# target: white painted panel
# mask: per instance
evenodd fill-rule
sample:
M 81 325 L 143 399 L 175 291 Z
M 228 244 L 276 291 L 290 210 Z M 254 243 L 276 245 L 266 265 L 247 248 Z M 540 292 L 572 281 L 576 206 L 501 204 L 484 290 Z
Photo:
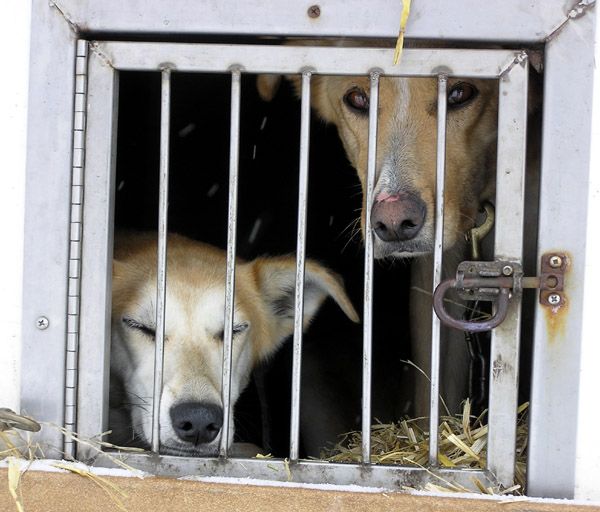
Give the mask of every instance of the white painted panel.
M 600 160 L 600 69 L 596 67 L 594 73 L 594 94 L 593 99 L 588 212 L 588 221 L 583 309 L 583 317 L 581 351 L 581 365 L 579 379 L 580 393 L 578 410 L 575 487 L 575 499 L 600 501 L 600 445 L 597 441 L 598 423 L 600 419 L 600 410 L 597 406 L 600 377 L 597 366 L 600 359 L 600 344 L 598 334 L 598 312 L 600 305 L 600 267 L 597 262 L 600 251 L 600 237 L 598 229 L 600 222 Z M 600 43 L 596 29 L 595 63 L 600 62 Z
M 10 69 L 10 80 L 5 79 L 0 84 L 0 169 L 0 221 L 2 236 L 2 249 L 0 253 L 0 354 L 0 407 L 9 407 L 18 411 L 20 405 L 19 392 L 20 370 L 20 335 L 21 313 L 25 171 L 27 103 L 31 3 L 21 0 L 9 0 L 3 4 L 3 22 L 0 32 L 0 59 L 5 70 Z

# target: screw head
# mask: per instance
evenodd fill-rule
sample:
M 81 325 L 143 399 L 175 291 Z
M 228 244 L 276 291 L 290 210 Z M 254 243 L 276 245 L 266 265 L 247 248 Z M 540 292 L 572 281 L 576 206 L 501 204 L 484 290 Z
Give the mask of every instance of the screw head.
M 555 268 L 559 268 L 562 266 L 562 262 L 563 262 L 561 257 L 557 255 L 554 255 L 549 258 L 549 263 L 550 267 Z
M 549 304 L 552 305 L 559 305 L 561 302 L 561 298 L 560 294 L 556 293 L 552 293 L 554 294 L 550 294 L 547 299 Z
M 512 266 L 508 265 L 505 265 L 502 269 L 502 274 L 506 276 L 508 276 L 512 275 L 513 271 L 513 270 Z
M 43 330 L 47 329 L 49 325 L 49 321 L 47 317 L 43 316 L 40 316 L 36 321 L 36 326 L 39 330 Z
M 307 13 L 310 18 L 317 18 L 321 15 L 320 6 L 318 5 L 313 5 L 308 8 Z

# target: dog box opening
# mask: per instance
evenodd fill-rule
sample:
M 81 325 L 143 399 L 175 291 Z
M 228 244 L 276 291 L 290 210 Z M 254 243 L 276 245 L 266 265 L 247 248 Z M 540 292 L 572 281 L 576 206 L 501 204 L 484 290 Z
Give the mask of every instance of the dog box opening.
M 278 458 L 330 457 L 335 460 L 360 462 L 364 457 L 364 438 L 344 435 L 364 428 L 363 413 L 370 410 L 366 423 L 373 426 L 369 451 L 373 462 L 409 464 L 430 462 L 428 430 L 432 337 L 431 285 L 436 235 L 436 173 L 438 169 L 440 77 L 377 77 L 377 144 L 368 139 L 374 76 L 308 74 L 287 76 L 240 73 L 236 241 L 235 300 L 231 306 L 230 326 L 226 318 L 227 242 L 231 236 L 230 197 L 232 74 L 169 72 L 168 208 L 163 366 L 160 410 L 153 413 L 157 296 L 157 267 L 161 146 L 161 102 L 164 98 L 164 73 L 120 72 L 113 278 L 110 414 L 111 443 L 149 448 L 158 431 L 160 454 L 197 457 L 229 456 L 246 458 L 266 453 Z M 443 278 L 452 277 L 459 261 L 475 259 L 472 246 L 488 256 L 493 254 L 493 225 L 474 246 L 464 241 L 472 228 L 490 223 L 495 201 L 500 89 L 498 79 L 444 75 L 445 167 Z M 439 354 L 441 416 L 472 415 L 472 427 L 458 420 L 458 434 L 447 418 L 441 429 L 439 463 L 446 467 L 474 462 L 485 449 L 485 442 L 475 440 L 452 460 L 445 455 L 456 448 L 448 438 L 470 436 L 470 429 L 486 430 L 490 372 L 489 337 L 443 328 Z M 368 382 L 371 400 L 365 410 L 363 369 L 364 357 L 365 235 L 373 238 L 372 338 Z M 299 193 L 307 186 L 306 232 L 302 322 L 295 322 Z M 222 396 L 224 340 L 229 336 L 232 346 L 230 380 L 231 419 L 226 422 Z M 448 310 L 472 320 L 492 313 L 488 306 L 447 296 Z M 536 181 L 528 178 L 526 218 L 531 220 L 524 242 L 535 241 Z M 407 439 L 419 456 L 412 458 L 382 441 L 390 436 Z M 523 382 L 519 403 L 527 401 L 528 357 L 521 357 Z M 312 113 L 303 119 L 300 97 L 309 83 Z M 301 364 L 294 370 L 294 333 L 302 330 Z M 304 157 L 309 180 L 303 185 L 297 173 Z M 373 173 L 372 200 L 367 202 L 369 165 Z M 536 106 L 530 107 L 530 126 L 535 126 Z M 524 314 L 522 331 L 527 334 L 531 320 Z M 297 440 L 292 424 L 296 408 Z M 376 151 L 371 165 L 369 143 Z M 386 430 L 395 421 L 398 431 Z

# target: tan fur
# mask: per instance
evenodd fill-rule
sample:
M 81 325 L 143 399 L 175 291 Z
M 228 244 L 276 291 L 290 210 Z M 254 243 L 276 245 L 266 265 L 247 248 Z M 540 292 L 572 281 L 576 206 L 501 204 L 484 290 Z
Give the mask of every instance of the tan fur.
M 387 243 L 374 236 L 374 252 L 376 259 L 418 256 L 412 264 L 412 285 L 410 309 L 413 356 L 417 364 L 427 372 L 430 366 L 432 302 L 428 293 L 432 285 L 432 255 L 434 244 L 437 112 L 437 79 L 395 78 L 383 76 L 380 80 L 375 197 L 380 193 L 409 193 L 419 196 L 427 207 L 423 226 L 414 240 Z M 479 91 L 474 100 L 458 108 L 447 110 L 444 244 L 445 250 L 444 260 L 445 276 L 452 276 L 459 261 L 469 258 L 464 234 L 475 224 L 477 213 L 484 201 L 492 201 L 495 195 L 495 161 L 497 132 L 498 86 L 495 80 L 458 79 L 449 78 L 448 91 L 458 82 L 473 84 Z M 344 103 L 344 95 L 354 87 L 360 87 L 369 95 L 369 81 L 368 77 L 326 76 L 315 75 L 311 81 L 311 104 L 321 118 L 335 125 L 348 157 L 357 172 L 363 191 L 363 206 L 361 214 L 361 229 L 365 233 L 365 211 L 374 205 L 366 205 L 365 189 L 367 168 L 368 116 L 357 114 Z M 442 343 L 442 392 L 452 411 L 457 411 L 466 395 L 468 356 L 462 333 L 458 331 L 444 333 Z M 342 42 L 293 40 L 288 45 L 302 45 L 387 46 L 383 41 L 346 41 Z M 415 412 L 418 416 L 428 414 L 428 383 L 423 378 L 415 391 Z M 278 88 L 277 76 L 258 76 L 257 86 L 263 99 L 270 100 Z M 299 76 L 288 76 L 299 95 L 301 86 Z M 407 42 L 408 47 L 428 47 L 426 42 Z M 530 113 L 535 107 L 535 102 L 530 102 Z
M 208 446 L 191 446 L 178 440 L 170 427 L 169 410 L 179 402 L 209 402 L 221 406 L 222 341 L 219 336 L 223 329 L 226 262 L 225 251 L 172 234 L 168 242 L 166 325 L 165 330 L 165 357 L 161 414 L 161 439 L 167 453 L 181 452 L 204 455 L 214 454 L 218 446 L 219 437 Z M 154 329 L 156 285 L 156 234 L 130 234 L 117 238 L 113 272 L 112 345 L 111 369 L 114 377 L 129 395 L 140 397 L 146 401 L 146 414 L 135 408 L 131 409 L 134 434 L 147 443 L 150 436 L 149 416 L 154 348 L 154 341 L 142 331 L 127 324 L 127 318 Z M 248 383 L 252 369 L 257 363 L 272 354 L 293 331 L 295 260 L 291 255 L 273 258 L 259 258 L 251 262 L 238 261 L 236 268 L 234 325 L 244 322 L 249 327 L 234 336 L 232 374 L 232 404 Z M 351 320 L 358 322 L 358 316 L 347 296 L 340 278 L 315 262 L 309 260 L 306 265 L 304 326 L 308 325 L 327 296 L 332 296 Z M 230 443 L 234 435 L 232 429 L 229 434 Z
M 396 190 L 417 192 L 427 205 L 426 220 L 418 240 L 406 252 L 421 254 L 431 252 L 433 247 L 435 200 L 437 104 L 437 79 L 382 77 L 380 81 L 379 113 L 376 168 L 379 181 L 387 161 L 391 163 L 397 176 Z M 466 231 L 473 226 L 479 208 L 483 201 L 492 199 L 494 194 L 494 160 L 497 131 L 498 86 L 496 81 L 468 79 L 479 91 L 478 98 L 463 108 L 449 110 L 447 121 L 446 168 L 446 210 L 444 235 L 446 247 L 451 247 L 462 240 Z M 343 99 L 347 91 L 356 85 L 369 93 L 369 81 L 367 77 L 317 76 L 313 78 L 311 86 L 311 104 L 322 118 L 336 126 L 350 162 L 356 169 L 364 192 L 366 182 L 368 135 L 368 116 L 357 115 L 346 106 Z M 273 96 L 278 82 L 271 74 L 258 78 L 259 91 L 266 100 Z M 410 99 L 407 113 L 401 112 L 397 106 L 403 102 L 400 89 L 401 84 L 408 88 Z M 376 257 L 392 257 L 376 240 Z M 363 207 L 361 217 L 361 226 L 364 233 L 366 198 L 363 192 Z M 298 93 L 300 86 L 299 77 L 290 77 Z M 460 80 L 449 79 L 448 90 Z M 374 190 L 381 191 L 381 183 Z

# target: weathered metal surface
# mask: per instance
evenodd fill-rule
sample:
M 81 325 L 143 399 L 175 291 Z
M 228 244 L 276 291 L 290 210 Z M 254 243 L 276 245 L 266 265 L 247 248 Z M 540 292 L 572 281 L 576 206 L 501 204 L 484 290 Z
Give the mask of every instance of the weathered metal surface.
M 319 17 L 311 17 L 308 4 L 291 0 L 272 3 L 253 1 L 236 3 L 233 17 L 230 3 L 218 0 L 179 0 L 175 3 L 149 2 L 142 0 L 131 0 L 125 3 L 117 0 L 52 0 L 59 6 L 66 20 L 78 31 L 89 32 L 174 35 L 179 34 L 218 34 L 245 35 L 378 37 L 397 38 L 402 4 L 394 0 L 376 0 L 366 3 L 359 0 L 351 0 L 341 3 L 328 0 L 319 2 Z M 406 31 L 406 38 L 487 41 L 505 41 L 520 44 L 543 41 L 553 36 L 570 16 L 570 12 L 577 9 L 577 3 L 560 0 L 545 0 L 542 8 L 538 2 L 524 2 L 520 0 L 507 0 L 500 3 L 482 2 L 478 0 L 458 0 L 450 9 L 447 3 L 436 0 L 422 0 L 412 4 Z M 584 6 L 592 2 L 578 2 Z

